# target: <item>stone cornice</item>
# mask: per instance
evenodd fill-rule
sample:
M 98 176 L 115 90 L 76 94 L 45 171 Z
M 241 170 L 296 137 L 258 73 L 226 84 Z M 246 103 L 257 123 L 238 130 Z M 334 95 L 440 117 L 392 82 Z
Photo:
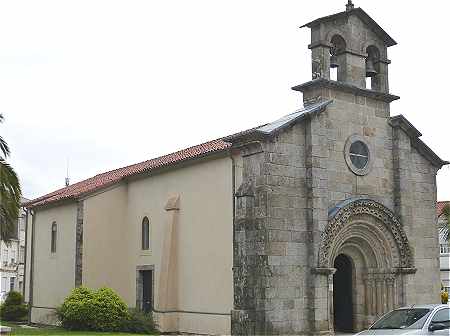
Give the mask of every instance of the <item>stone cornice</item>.
M 302 92 L 312 89 L 317 88 L 328 88 L 341 90 L 345 92 L 351 93 L 357 95 L 367 97 L 389 103 L 393 101 L 398 100 L 400 97 L 392 94 L 376 91 L 358 87 L 350 84 L 336 81 L 329 80 L 324 78 L 318 78 L 302 84 L 292 87 L 292 90 Z

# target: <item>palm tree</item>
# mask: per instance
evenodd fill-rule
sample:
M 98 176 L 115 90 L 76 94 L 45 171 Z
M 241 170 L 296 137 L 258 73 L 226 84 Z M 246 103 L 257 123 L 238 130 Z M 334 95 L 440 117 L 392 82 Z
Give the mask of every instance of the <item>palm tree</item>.
M 449 203 L 445 205 L 442 211 L 442 215 L 444 216 L 444 222 L 443 220 L 440 226 L 440 232 L 443 238 L 446 242 L 449 242 L 450 230 L 450 203 Z
M 0 135 L 0 239 L 7 243 L 16 236 L 16 226 L 19 215 L 21 192 L 19 180 L 13 168 L 6 162 L 6 158 L 10 155 L 10 150 L 8 145 L 4 139 Z M 0 114 L 0 123 L 2 123 L 4 118 L 2 114 Z

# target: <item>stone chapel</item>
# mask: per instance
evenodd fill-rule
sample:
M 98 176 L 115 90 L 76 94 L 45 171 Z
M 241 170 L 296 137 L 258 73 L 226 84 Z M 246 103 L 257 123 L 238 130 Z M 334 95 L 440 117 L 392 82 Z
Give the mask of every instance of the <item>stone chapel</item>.
M 436 173 L 447 162 L 441 159 L 420 139 L 421 133 L 402 115 L 390 116 L 390 103 L 400 98 L 389 92 L 388 60 L 387 49 L 397 42 L 365 12 L 348 1 L 345 11 L 314 20 L 302 26 L 311 29 L 312 80 L 292 88 L 303 94 L 304 107 L 267 124 L 158 158 L 97 175 L 26 203 L 30 215 L 28 236 L 30 240 L 26 271 L 33 322 L 55 323 L 54 310 L 75 286 L 113 287 L 130 306 L 153 312 L 162 331 L 237 335 L 282 334 L 308 335 L 358 331 L 368 326 L 380 315 L 399 306 L 439 302 L 440 283 L 438 238 L 436 222 Z

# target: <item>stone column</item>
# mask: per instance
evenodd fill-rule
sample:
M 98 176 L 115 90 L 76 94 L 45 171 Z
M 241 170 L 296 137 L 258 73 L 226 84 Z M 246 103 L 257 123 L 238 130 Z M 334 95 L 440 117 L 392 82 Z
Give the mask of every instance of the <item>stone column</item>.
M 382 290 L 382 314 L 386 313 L 388 309 L 388 293 L 387 280 L 386 276 L 384 276 L 381 282 Z
M 389 93 L 388 74 L 388 66 L 390 63 L 390 61 L 386 59 L 387 60 L 378 60 L 375 64 L 376 68 L 378 68 L 378 73 L 372 80 L 372 89 L 378 91 L 386 93 Z
M 383 311 L 383 280 L 378 277 L 376 279 L 376 314 L 378 318 L 382 313 Z
M 324 44 L 319 44 L 314 46 L 310 46 L 312 54 L 312 79 L 316 79 L 321 78 L 330 79 L 330 47 Z
M 254 267 L 251 259 L 247 252 L 247 247 L 251 244 L 250 230 L 254 232 L 254 210 L 255 196 L 251 180 L 242 183 L 235 195 L 236 199 L 236 208 L 234 228 L 233 268 L 234 300 L 234 306 L 231 317 L 231 331 L 232 335 L 250 335 L 255 334 L 256 322 L 256 301 L 254 295 L 255 282 L 256 278 L 253 273 Z
M 178 194 L 169 198 L 165 207 L 168 217 L 164 227 L 164 231 L 161 258 L 161 268 L 159 273 L 158 310 L 163 312 L 169 310 L 178 310 L 178 299 L 177 295 L 178 289 L 178 278 L 177 273 L 178 269 L 177 242 L 178 221 L 180 205 L 180 198 Z M 178 317 L 174 314 L 166 314 L 162 313 L 159 318 L 159 322 L 163 330 L 179 330 L 178 325 Z
M 350 84 L 354 85 L 361 88 L 365 88 L 365 75 L 366 73 L 365 58 L 363 55 L 359 55 L 353 52 L 346 51 L 343 55 L 344 57 L 344 66 L 340 66 L 341 69 L 338 70 L 340 81 Z
M 372 286 L 372 295 L 371 306 L 371 310 L 372 320 L 373 318 L 373 317 L 377 316 L 377 292 L 376 281 L 374 275 L 375 274 L 370 274 L 370 278 Z
M 373 301 L 374 287 L 374 283 L 373 279 L 368 276 L 365 280 L 366 292 L 366 313 L 368 317 L 373 315 Z
M 387 310 L 389 311 L 395 308 L 395 301 L 394 286 L 395 278 L 394 278 L 391 276 L 390 276 L 386 279 L 387 287 Z
M 329 149 L 327 144 L 328 136 L 324 118 L 320 116 L 310 118 L 305 125 L 305 141 L 306 153 L 305 157 L 306 177 L 306 191 L 307 207 L 306 211 L 307 247 L 307 263 L 310 270 L 307 274 L 306 280 L 307 292 L 307 302 L 308 316 L 310 332 L 328 332 L 329 323 L 326 316 L 320 309 L 324 304 L 323 300 L 320 296 L 321 288 L 321 279 L 314 275 L 314 270 L 318 264 L 319 249 L 321 236 L 328 224 L 328 175 L 327 171 L 328 167 Z
M 334 268 L 316 268 L 313 273 L 319 276 L 326 276 L 327 282 L 327 288 L 328 292 L 327 299 L 327 307 L 326 307 L 328 323 L 329 332 L 334 334 L 334 304 L 333 299 L 334 295 L 333 280 L 333 276 L 337 270 Z M 323 307 L 316 307 L 317 309 L 321 309 Z

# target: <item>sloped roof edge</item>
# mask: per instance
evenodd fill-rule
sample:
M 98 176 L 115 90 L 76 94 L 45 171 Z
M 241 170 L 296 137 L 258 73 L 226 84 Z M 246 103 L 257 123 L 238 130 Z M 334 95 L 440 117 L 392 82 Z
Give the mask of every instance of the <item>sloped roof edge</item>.
M 284 116 L 272 122 L 249 130 L 244 132 L 238 133 L 223 139 L 230 142 L 234 142 L 245 137 L 252 137 L 256 136 L 260 137 L 264 137 L 273 135 L 288 127 L 293 124 L 302 120 L 308 116 L 313 114 L 322 112 L 333 100 L 323 100 L 307 105 L 300 109 L 294 112 Z
M 322 17 L 309 22 L 301 26 L 300 28 L 308 27 L 310 28 L 314 26 L 323 22 L 334 20 L 340 17 L 347 16 L 347 17 L 353 14 L 357 16 L 375 32 L 385 43 L 387 47 L 393 46 L 397 44 L 397 43 L 382 27 L 378 25 L 378 23 L 369 16 L 362 8 L 358 7 L 353 9 Z
M 440 217 L 442 215 L 444 207 L 446 206 L 450 206 L 450 201 L 439 201 L 438 200 L 436 209 L 437 211 L 437 216 Z
M 450 162 L 443 160 L 429 147 L 420 139 L 422 135 L 404 116 L 400 114 L 389 118 L 389 122 L 392 127 L 396 128 L 400 128 L 410 137 L 411 141 L 411 145 L 419 151 L 431 164 L 440 169 L 441 167 L 450 163 Z
M 135 176 L 161 168 L 171 166 L 179 163 L 217 153 L 227 150 L 232 145 L 220 139 L 215 140 L 194 146 L 166 155 L 99 174 L 92 177 L 60 189 L 37 198 L 23 204 L 24 207 L 30 208 L 47 205 L 53 203 L 73 199 L 77 199 L 91 193 L 111 186 L 129 177 Z

